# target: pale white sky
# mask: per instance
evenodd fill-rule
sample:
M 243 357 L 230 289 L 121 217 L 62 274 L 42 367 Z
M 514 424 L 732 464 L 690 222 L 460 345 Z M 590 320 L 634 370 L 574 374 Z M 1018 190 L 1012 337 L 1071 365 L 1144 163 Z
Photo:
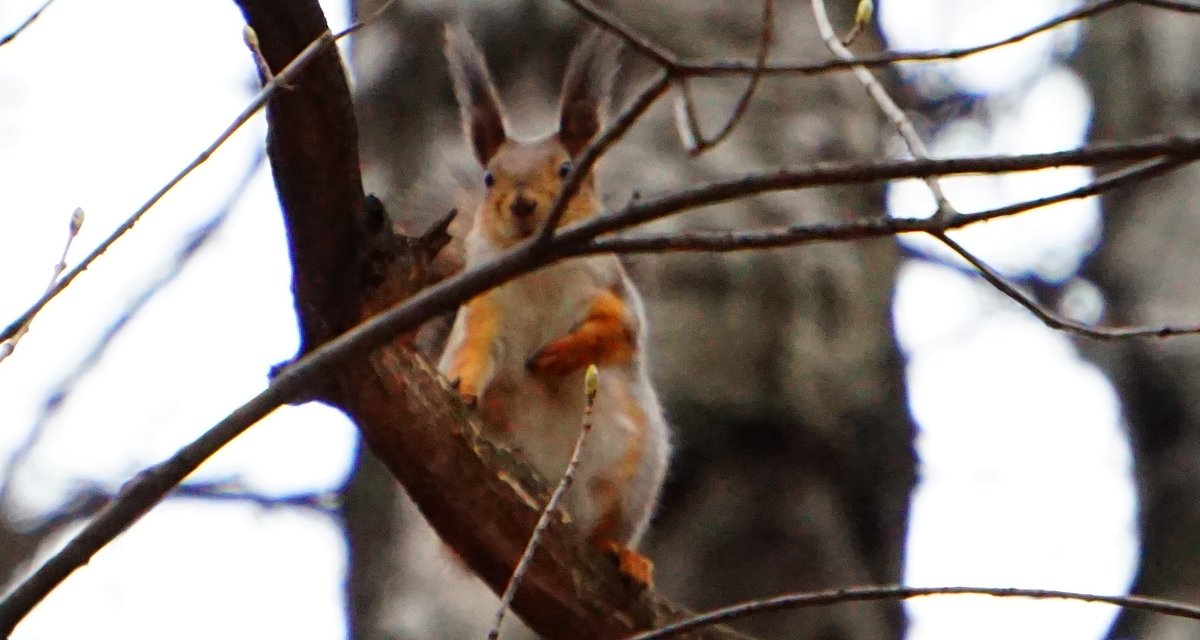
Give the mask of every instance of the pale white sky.
M 1107 382 L 1069 344 L 978 281 L 950 268 L 912 260 L 900 272 L 895 313 L 900 342 L 907 355 L 911 404 L 921 427 L 922 483 L 914 501 L 907 579 L 912 584 L 1023 586 L 1120 593 L 1129 581 L 1135 556 L 1129 453 L 1121 436 L 1117 401 Z M 78 260 L 224 128 L 251 97 L 255 73 L 241 40 L 242 21 L 232 2 L 59 1 L 0 55 L 0 269 L 0 325 L 37 298 L 61 249 L 70 212 L 83 206 L 88 216 L 68 262 Z M 227 223 L 182 273 L 124 330 L 49 423 L 41 444 L 19 471 L 13 510 L 31 516 L 54 507 L 81 479 L 117 486 L 140 468 L 172 452 L 264 386 L 268 366 L 292 356 L 297 342 L 282 227 L 268 172 L 261 169 Z M 346 553 L 335 521 L 315 511 L 176 499 L 157 508 L 56 592 L 18 629 L 16 638 L 103 637 L 286 637 L 322 639 L 344 637 L 341 585 Z M 209 218 L 246 170 L 265 133 L 260 117 L 151 212 L 137 228 L 42 314 L 13 357 L 0 365 L 0 425 L 0 465 L 36 418 L 49 392 L 123 307 L 162 272 L 193 229 Z M 1048 151 L 1080 144 L 1089 108 L 1087 90 L 1067 69 L 1043 66 L 1053 49 L 1070 46 L 1076 36 L 1066 33 L 945 67 L 916 81 L 933 88 L 949 80 L 994 97 L 997 131 L 962 122 L 929 143 L 939 155 Z M 203 467 L 205 479 L 237 479 L 251 489 L 273 495 L 332 490 L 344 481 L 355 442 L 352 427 L 335 411 L 311 405 L 279 410 Z M 1097 638 L 1113 613 L 1106 606 L 955 598 L 913 602 L 913 640 L 1016 637 Z M 1096 240 L 1098 220 L 1094 203 L 1070 203 L 1016 220 L 989 224 L 961 234 L 963 243 L 1009 273 L 1064 278 Z M 879 15 L 899 48 L 960 47 L 1009 34 L 1065 9 L 1067 2 L 933 0 L 884 2 Z M 1056 171 L 1018 177 L 958 179 L 945 185 L 952 201 L 966 211 L 1068 188 L 1089 178 L 1084 171 Z M 930 202 L 919 182 L 894 186 L 888 201 L 898 215 L 921 214 Z M 0 33 L 35 9 L 41 0 L 13 0 L 0 5 Z M 345 24 L 345 6 L 329 0 L 333 25 Z

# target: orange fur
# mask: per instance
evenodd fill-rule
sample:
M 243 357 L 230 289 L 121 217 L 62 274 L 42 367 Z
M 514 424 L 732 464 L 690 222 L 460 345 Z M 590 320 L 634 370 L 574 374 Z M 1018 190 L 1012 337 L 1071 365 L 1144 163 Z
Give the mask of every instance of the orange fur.
M 500 312 L 491 298 L 485 295 L 476 298 L 467 303 L 461 311 L 466 314 L 467 327 L 466 338 L 454 354 L 446 377 L 457 382 L 459 393 L 468 398 L 476 398 L 480 394 L 483 380 L 488 376 L 491 363 L 490 353 L 498 328 Z
M 623 300 L 614 292 L 606 291 L 596 297 L 586 318 L 568 334 L 545 346 L 530 364 L 530 370 L 537 375 L 561 376 L 584 368 L 590 364 L 604 365 L 630 362 L 635 350 L 635 340 L 627 321 L 629 311 Z

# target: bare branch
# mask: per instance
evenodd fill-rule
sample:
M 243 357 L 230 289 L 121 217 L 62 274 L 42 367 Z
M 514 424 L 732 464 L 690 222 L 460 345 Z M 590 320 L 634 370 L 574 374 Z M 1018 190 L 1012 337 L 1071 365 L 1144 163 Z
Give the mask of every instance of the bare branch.
M 31 25 L 35 21 L 39 18 L 43 11 L 49 7 L 54 0 L 46 0 L 46 2 L 22 22 L 16 29 L 0 38 L 0 47 L 4 46 L 12 41 Z
M 1093 196 L 1126 185 L 1143 182 L 1182 165 L 1186 161 L 1172 160 L 1150 160 L 1103 176 L 1084 186 L 1057 194 L 973 213 L 960 214 L 943 221 L 916 216 L 860 219 L 836 224 L 803 224 L 734 231 L 696 231 L 656 235 L 632 235 L 598 238 L 580 247 L 573 255 L 596 253 L 645 253 L 691 251 L 696 252 L 726 252 L 796 246 L 806 244 L 867 239 L 913 232 L 945 231 L 1029 211 L 1060 202 Z
M 710 611 L 671 625 L 629 637 L 625 640 L 664 640 L 711 625 L 727 623 L 761 613 L 853 602 L 907 599 L 939 595 L 982 595 L 1003 598 L 1058 599 L 1110 604 L 1169 616 L 1200 620 L 1200 607 L 1179 602 L 1141 596 L 1105 595 L 1055 590 L 950 586 L 952 587 L 908 587 L 892 585 L 856 587 L 817 592 L 785 594 L 769 598 L 749 601 Z
M 690 155 L 697 156 L 720 143 L 730 134 L 745 114 L 762 77 L 762 72 L 770 50 L 773 26 L 773 0 L 764 0 L 762 24 L 760 31 L 759 46 L 755 61 L 755 70 L 746 87 L 736 102 L 725 124 L 709 139 L 702 134 L 686 76 L 678 81 L 680 94 L 676 112 L 678 118 L 682 118 L 683 122 L 680 126 L 680 131 L 688 133 L 684 139 L 684 145 Z
M 754 194 L 825 186 L 868 183 L 886 180 L 960 174 L 1024 171 L 1064 166 L 1094 166 L 1116 161 L 1162 158 L 1176 162 L 1191 162 L 1200 156 L 1200 138 L 1168 136 L 1151 138 L 1125 143 L 1100 144 L 1069 151 L 1015 156 L 997 156 L 928 160 L 893 160 L 815 163 L 804 168 L 782 169 L 771 172 L 746 174 L 740 177 L 708 183 L 673 193 L 632 203 L 615 212 L 602 215 L 563 229 L 556 236 L 566 246 L 576 242 L 585 242 L 597 236 L 659 219 L 680 211 L 729 201 Z
M 264 86 L 250 103 L 212 143 L 153 195 L 77 265 L 62 278 L 53 288 L 6 328 L 0 335 L 0 341 L 9 339 L 24 325 L 28 324 L 38 312 L 84 271 L 118 239 L 131 229 L 140 220 L 142 216 L 173 188 L 204 162 L 270 100 L 275 92 L 283 88 L 300 75 L 313 59 L 338 40 L 360 29 L 375 20 L 393 5 L 396 0 L 388 0 L 378 11 L 335 35 L 327 31 L 313 41 L 278 74 L 266 80 Z
M 575 9 L 591 22 L 618 36 L 633 49 L 660 65 L 669 72 L 673 72 L 678 66 L 676 58 L 672 53 L 636 32 L 610 12 L 594 4 L 589 0 L 562 0 Z
M 37 313 L 84 271 L 118 239 L 133 227 L 147 211 L 195 169 L 202 164 L 261 108 L 282 85 L 299 74 L 313 58 L 333 42 L 333 36 L 328 31 L 314 41 L 290 64 L 281 73 L 270 79 L 254 99 L 213 142 L 153 195 L 77 265 L 69 272 L 49 291 L 23 314 L 9 325 L 0 336 L 0 341 L 12 337 L 20 327 L 30 322 Z
M 1152 337 L 1161 338 L 1200 333 L 1200 326 L 1167 326 L 1151 328 L 1145 327 L 1097 327 L 1062 318 L 1027 295 L 992 268 L 942 232 L 933 231 L 928 233 L 951 249 L 974 267 L 985 280 L 1005 295 L 1024 307 L 1050 328 L 1093 339 L 1110 340 L 1138 337 Z
M 236 481 L 200 482 L 189 482 L 181 484 L 170 493 L 171 498 L 187 498 L 217 502 L 230 502 L 252 505 L 263 509 L 296 508 L 309 510 L 333 516 L 337 507 L 337 494 L 333 491 L 320 491 L 304 492 L 280 495 L 271 495 L 247 490 Z
M 556 512 L 562 500 L 572 483 L 580 461 L 585 442 L 592 429 L 592 417 L 598 386 L 598 370 L 594 364 L 588 367 L 585 378 L 585 396 L 586 400 L 581 429 L 563 475 L 542 511 L 525 548 L 502 595 L 492 628 L 488 635 L 488 640 L 497 640 L 503 620 L 519 585 L 527 570 L 540 541 L 541 536 L 549 524 L 551 515 Z
M 564 213 L 568 202 L 576 193 L 591 169 L 600 158 L 670 86 L 670 75 L 664 71 L 640 91 L 637 95 L 604 130 L 598 137 L 586 146 L 564 181 L 562 188 L 550 207 L 549 212 L 533 242 L 538 245 L 546 245 L 555 232 L 556 228 Z
M 47 292 L 52 291 L 66 267 L 65 260 L 72 244 L 77 236 L 85 217 L 82 208 L 76 208 L 70 219 L 67 239 L 64 244 L 59 261 L 54 266 L 47 287 Z M 7 358 L 15 349 L 19 341 L 29 330 L 30 322 L 24 322 L 14 333 L 10 338 L 5 341 L 0 342 L 0 362 Z
M 46 429 L 77 385 L 101 360 L 108 352 L 109 347 L 148 303 L 169 284 L 175 281 L 192 258 L 214 235 L 244 195 L 258 171 L 266 161 L 266 155 L 260 151 L 252 161 L 239 182 L 231 191 L 216 212 L 201 224 L 191 230 L 185 243 L 177 249 L 168 267 L 161 269 L 157 277 L 133 297 L 117 318 L 94 339 L 90 347 L 63 376 L 51 385 L 34 422 L 17 445 L 11 449 L 0 475 L 0 505 L 8 504 L 14 489 L 14 480 L 21 466 L 39 443 Z
M 966 48 L 917 52 L 902 52 L 859 58 L 854 62 L 843 60 L 834 60 L 812 63 L 777 63 L 765 65 L 760 72 L 765 75 L 815 75 L 850 69 L 856 64 L 869 68 L 885 67 L 900 62 L 928 62 L 960 59 L 1019 42 L 1067 23 L 1089 18 L 1135 1 L 1166 3 L 1170 0 L 1102 0 L 1069 12 L 1012 36 L 986 44 Z M 727 61 L 678 61 L 674 67 L 675 73 L 687 76 L 750 75 L 758 72 L 754 61 Z
M 8 637 L 21 619 L 52 590 L 78 568 L 86 564 L 95 553 L 127 528 L 164 497 L 205 460 L 255 422 L 264 417 L 302 389 L 303 379 L 287 378 L 278 382 L 232 413 L 195 441 L 182 448 L 165 461 L 145 469 L 125 484 L 114 499 L 110 502 L 73 538 L 12 591 L 0 604 L 0 636 Z
M 929 158 L 928 150 L 913 126 L 912 122 L 867 68 L 857 62 L 853 53 L 849 51 L 835 32 L 826 11 L 824 0 L 812 0 L 812 5 L 819 32 L 827 47 L 838 57 L 854 64 L 851 68 L 857 78 L 898 132 L 913 156 L 919 159 Z M 936 218 L 944 218 L 954 214 L 955 210 L 946 197 L 937 178 L 930 175 L 925 181 L 937 204 Z

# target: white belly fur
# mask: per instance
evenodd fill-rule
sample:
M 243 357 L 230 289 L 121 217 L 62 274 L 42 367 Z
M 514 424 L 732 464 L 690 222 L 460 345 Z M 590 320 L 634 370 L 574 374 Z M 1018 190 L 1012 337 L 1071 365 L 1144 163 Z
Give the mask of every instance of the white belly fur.
M 617 288 L 642 319 L 641 302 L 617 259 L 609 255 L 569 260 L 522 277 L 491 292 L 502 312 L 493 353 L 495 361 L 494 377 L 479 399 L 482 406 L 497 402 L 508 420 L 508 429 L 491 424 L 489 436 L 516 450 L 553 485 L 562 477 L 581 428 L 585 396 L 582 370 L 554 379 L 531 377 L 525 364 L 547 344 L 567 334 L 585 317 L 594 298 L 604 291 Z M 642 360 L 640 344 L 632 362 L 599 367 L 599 388 L 593 412 L 593 426 L 565 506 L 569 517 L 586 533 L 592 533 L 607 506 L 596 502 L 594 487 L 607 481 L 617 488 L 622 514 L 612 538 L 632 548 L 645 530 L 662 484 L 668 452 L 667 428 Z M 440 368 L 444 371 L 449 367 L 449 354 L 466 326 L 460 313 Z M 644 415 L 645 427 L 640 429 L 631 414 L 639 410 Z M 633 327 L 640 343 L 644 328 Z

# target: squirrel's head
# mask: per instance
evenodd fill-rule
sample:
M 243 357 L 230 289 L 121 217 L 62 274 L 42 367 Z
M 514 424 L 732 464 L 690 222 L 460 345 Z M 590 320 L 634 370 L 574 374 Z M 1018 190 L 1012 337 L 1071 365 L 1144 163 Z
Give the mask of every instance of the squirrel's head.
M 572 162 L 601 129 L 616 73 L 619 48 L 614 39 L 598 31 L 591 31 L 576 48 L 569 59 L 563 79 L 558 131 L 532 141 L 517 140 L 509 136 L 497 92 L 482 56 L 469 35 L 462 28 L 447 27 L 445 51 L 460 108 L 463 130 L 476 158 L 484 171 L 481 179 L 487 192 L 474 222 L 490 241 L 501 247 L 513 245 L 530 236 L 541 226 L 572 167 Z M 594 175 L 589 171 L 564 212 L 559 224 L 574 222 L 595 214 L 601 208 L 594 186 Z

